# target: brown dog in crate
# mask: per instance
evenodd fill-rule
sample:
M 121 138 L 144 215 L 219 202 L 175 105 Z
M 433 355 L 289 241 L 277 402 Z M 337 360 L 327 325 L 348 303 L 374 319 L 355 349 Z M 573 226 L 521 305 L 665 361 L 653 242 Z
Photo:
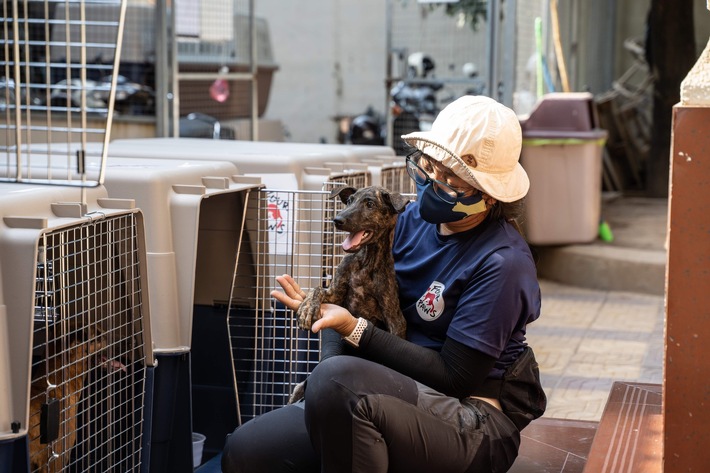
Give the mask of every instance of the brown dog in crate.
M 34 378 L 31 387 L 29 435 L 30 441 L 30 463 L 32 472 L 49 473 L 60 472 L 67 466 L 77 437 L 77 409 L 81 399 L 87 374 L 90 369 L 99 365 L 111 371 L 119 370 L 126 371 L 125 367 L 120 361 L 99 359 L 98 354 L 108 343 L 100 327 L 88 327 L 70 331 L 68 335 L 48 342 L 45 361 L 38 367 L 44 372 Z M 61 348 L 67 344 L 66 350 Z
M 406 333 L 406 322 L 399 306 L 398 287 L 395 275 L 392 247 L 397 216 L 404 210 L 409 201 L 401 195 L 375 185 L 357 190 L 351 187 L 336 188 L 331 194 L 331 198 L 339 197 L 346 206 L 333 220 L 336 229 L 350 233 L 341 245 L 346 253 L 336 270 L 329 288 L 315 287 L 309 291 L 296 312 L 300 329 L 309 330 L 313 323 L 320 318 L 320 304 L 327 303 L 339 305 L 400 337 L 404 338 Z M 289 402 L 295 402 L 303 397 L 303 382 L 294 389 Z

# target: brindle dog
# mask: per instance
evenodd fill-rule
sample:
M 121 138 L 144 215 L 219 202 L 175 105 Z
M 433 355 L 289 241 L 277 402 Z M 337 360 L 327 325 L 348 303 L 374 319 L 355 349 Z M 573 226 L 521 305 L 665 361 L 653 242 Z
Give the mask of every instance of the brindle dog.
M 337 188 L 331 193 L 331 197 L 339 197 L 346 207 L 332 220 L 336 228 L 350 233 L 342 245 L 346 255 L 336 269 L 332 282 L 328 288 L 312 288 L 297 310 L 299 328 L 308 329 L 320 316 L 320 305 L 325 302 L 343 306 L 356 316 L 360 316 L 400 337 L 405 337 L 406 324 L 399 305 L 398 288 L 395 276 L 392 245 L 397 217 L 405 208 L 409 201 L 399 194 L 380 187 L 370 186 L 359 190 L 349 187 Z
M 350 233 L 342 245 L 346 255 L 340 263 L 328 288 L 316 287 L 310 290 L 297 310 L 298 324 L 301 329 L 309 330 L 313 323 L 320 318 L 320 304 L 331 303 L 347 308 L 353 315 L 362 317 L 404 339 L 406 332 L 406 322 L 399 306 L 398 287 L 395 275 L 392 248 L 395 226 L 398 214 L 403 212 L 409 201 L 398 193 L 391 192 L 381 187 L 371 186 L 357 190 L 351 187 L 336 188 L 331 194 L 331 198 L 339 197 L 346 207 L 332 220 L 336 228 Z M 295 388 L 288 402 L 293 403 L 303 398 L 306 382 L 301 382 Z

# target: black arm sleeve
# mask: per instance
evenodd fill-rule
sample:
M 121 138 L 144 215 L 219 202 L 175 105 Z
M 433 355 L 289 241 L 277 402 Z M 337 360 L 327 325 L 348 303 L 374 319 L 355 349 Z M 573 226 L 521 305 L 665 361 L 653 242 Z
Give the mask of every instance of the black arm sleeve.
M 333 329 L 328 328 L 321 331 L 321 345 L 320 362 L 330 357 L 345 354 L 345 348 L 340 335 Z
M 389 367 L 422 383 L 448 396 L 463 398 L 473 394 L 483 382 L 495 364 L 497 359 L 449 338 L 446 339 L 440 352 L 411 343 L 374 326 L 370 322 L 360 341 L 358 352 L 361 356 Z

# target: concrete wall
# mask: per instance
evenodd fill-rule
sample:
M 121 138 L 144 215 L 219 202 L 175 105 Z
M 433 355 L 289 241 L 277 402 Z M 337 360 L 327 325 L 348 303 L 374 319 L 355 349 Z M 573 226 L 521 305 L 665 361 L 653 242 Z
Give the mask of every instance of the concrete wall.
M 275 74 L 265 118 L 280 119 L 284 124 L 288 140 L 302 142 L 335 141 L 337 127 L 333 117 L 342 114 L 358 114 L 370 105 L 383 111 L 385 100 L 384 82 L 386 58 L 385 53 L 385 2 L 381 0 L 260 0 L 255 3 L 256 15 L 268 19 L 275 59 L 280 69 Z
M 257 16 L 268 19 L 275 59 L 280 69 L 275 74 L 265 118 L 282 121 L 287 133 L 286 140 L 305 142 L 335 142 L 337 130 L 334 117 L 362 113 L 369 105 L 384 114 L 387 99 L 385 86 L 387 51 L 387 0 L 257 0 L 255 4 Z M 572 91 L 589 90 L 595 93 L 603 92 L 631 65 L 633 58 L 623 47 L 624 38 L 643 36 L 650 0 L 606 0 L 602 2 L 589 2 L 585 0 L 559 1 L 561 35 L 565 50 L 565 58 Z M 455 77 L 464 62 L 476 62 L 482 75 L 486 73 L 486 24 L 475 33 L 456 25 L 456 19 L 446 16 L 441 9 L 430 11 L 413 0 L 391 0 L 394 12 L 391 32 L 392 46 L 413 51 L 424 50 L 435 58 L 438 75 Z M 535 16 L 543 18 L 544 46 L 553 75 L 556 68 L 549 19 L 549 2 L 545 0 L 518 0 L 517 15 L 516 90 L 534 90 L 534 76 L 530 76 L 530 58 L 535 52 L 533 25 Z M 710 29 L 710 13 L 706 8 L 706 0 L 695 0 L 697 54 L 705 47 Z

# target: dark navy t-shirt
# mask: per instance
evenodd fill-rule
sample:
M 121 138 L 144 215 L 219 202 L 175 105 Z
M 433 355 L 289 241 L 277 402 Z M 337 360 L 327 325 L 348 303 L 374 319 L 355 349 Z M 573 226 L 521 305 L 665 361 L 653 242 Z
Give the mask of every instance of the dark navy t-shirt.
M 511 225 L 503 220 L 493 221 L 488 219 L 469 231 L 445 236 L 439 234 L 436 225 L 423 221 L 419 215 L 418 203 L 414 202 L 400 216 L 396 226 L 393 251 L 401 306 L 407 322 L 407 339 L 417 344 L 439 350 L 447 336 L 458 342 L 498 359 L 491 376 L 499 374 L 515 359 L 525 346 L 526 325 L 539 317 L 541 300 L 535 265 L 527 243 Z

